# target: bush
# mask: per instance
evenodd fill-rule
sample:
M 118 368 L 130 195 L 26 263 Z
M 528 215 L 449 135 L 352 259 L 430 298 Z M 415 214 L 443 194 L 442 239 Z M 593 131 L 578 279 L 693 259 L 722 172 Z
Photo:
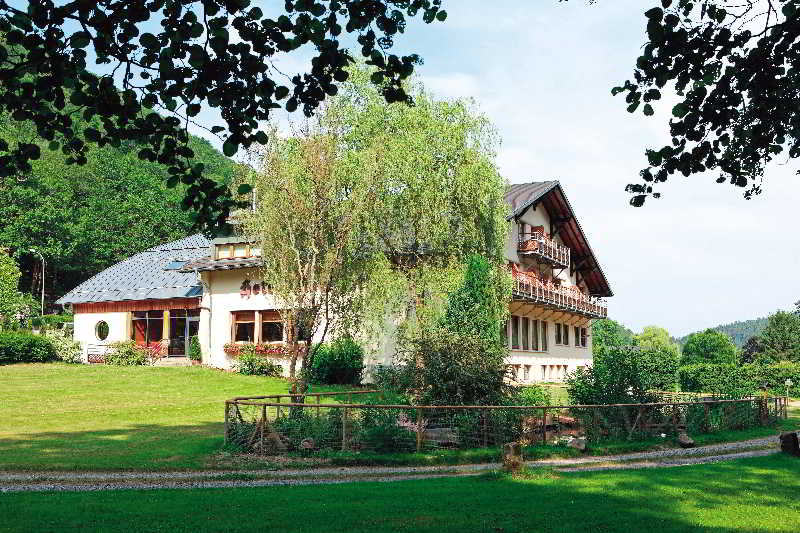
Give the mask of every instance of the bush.
M 367 449 L 380 453 L 403 452 L 416 451 L 416 423 L 410 419 L 407 411 L 394 409 L 366 408 L 362 410 L 362 417 L 359 431 L 355 434 L 358 442 Z
M 105 363 L 109 365 L 120 366 L 137 366 L 146 365 L 150 363 L 149 353 L 147 348 L 137 345 L 134 341 L 130 340 L 111 343 L 105 354 L 104 359 Z
M 278 364 L 264 357 L 251 353 L 242 353 L 238 358 L 235 364 L 236 371 L 241 374 L 248 375 L 257 375 L 271 377 L 280 377 L 282 374 L 282 367 Z
M 758 393 L 765 383 L 774 395 L 785 394 L 785 379 L 792 379 L 793 385 L 789 394 L 795 396 L 800 395 L 800 363 L 778 363 L 767 365 L 756 364 L 728 365 L 702 364 L 682 366 L 679 370 L 679 377 L 682 390 L 686 391 L 716 393 L 734 397 L 746 396 Z
M 657 401 L 658 397 L 652 391 L 674 388 L 677 380 L 678 359 L 676 354 L 659 348 L 648 348 L 620 346 L 602 350 L 594 356 L 593 366 L 585 368 L 580 368 L 567 376 L 567 391 L 573 404 L 608 404 Z
M 504 381 L 507 371 L 505 360 L 507 353 L 506 347 L 480 336 L 456 332 L 441 328 L 420 334 L 417 338 L 404 340 L 396 357 L 401 370 L 409 375 L 400 381 L 412 383 L 419 394 L 418 403 L 425 405 L 502 405 L 514 390 Z
M 319 344 L 314 350 L 313 361 L 311 367 L 311 382 L 319 384 L 336 384 L 357 385 L 361 383 L 362 375 L 364 368 L 364 352 L 362 347 L 349 337 L 343 337 L 329 344 L 325 343 Z
M 74 341 L 71 334 L 61 329 L 54 329 L 45 331 L 45 336 L 53 346 L 56 352 L 57 357 L 62 361 L 68 363 L 80 363 L 82 359 L 82 350 L 79 342 Z
M 189 341 L 188 358 L 193 361 L 201 361 L 202 357 L 201 346 L 197 335 L 193 335 Z
M 512 398 L 512 402 L 514 405 L 537 406 L 541 406 L 550 405 L 551 401 L 550 394 L 544 387 L 537 385 L 528 385 L 517 390 Z
M 29 333 L 21 332 L 6 332 L 0 334 L 0 364 L 43 362 L 53 361 L 58 359 L 56 350 L 52 342 L 46 337 Z

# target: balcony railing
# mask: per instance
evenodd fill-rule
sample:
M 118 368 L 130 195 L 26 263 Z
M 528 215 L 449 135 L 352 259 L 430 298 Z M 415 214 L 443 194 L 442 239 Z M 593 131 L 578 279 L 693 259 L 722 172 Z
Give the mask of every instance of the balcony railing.
M 524 257 L 534 257 L 544 262 L 564 268 L 570 266 L 570 249 L 564 245 L 560 244 L 549 238 L 543 232 L 536 231 L 532 232 L 527 232 L 518 234 L 518 254 Z
M 513 297 L 563 311 L 577 314 L 592 318 L 607 318 L 607 305 L 603 299 L 586 295 L 574 286 L 565 287 L 558 286 L 550 282 L 545 282 L 528 273 L 522 272 L 512 269 L 513 285 Z

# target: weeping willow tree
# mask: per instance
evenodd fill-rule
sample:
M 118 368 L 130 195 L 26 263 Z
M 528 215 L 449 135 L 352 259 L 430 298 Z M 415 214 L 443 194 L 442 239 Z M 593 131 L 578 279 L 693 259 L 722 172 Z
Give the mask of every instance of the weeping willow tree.
M 373 83 L 381 76 L 363 67 L 355 67 L 349 79 L 313 121 L 303 127 L 301 133 L 282 138 L 274 131 L 252 183 L 257 194 L 256 209 L 243 218 L 245 233 L 261 244 L 265 282 L 269 284 L 290 326 L 290 340 L 296 348 L 300 337 L 320 339 L 337 332 L 374 332 L 382 327 L 387 316 L 399 312 L 412 324 L 441 308 L 446 293 L 460 282 L 465 257 L 476 253 L 501 266 L 506 233 L 504 193 L 506 184 L 494 165 L 497 136 L 487 119 L 475 110 L 473 102 L 463 100 L 445 101 L 434 99 L 418 82 L 408 87 L 415 105 L 387 104 Z M 295 348 L 289 372 L 294 379 L 300 357 L 304 368 L 310 368 L 314 354 Z

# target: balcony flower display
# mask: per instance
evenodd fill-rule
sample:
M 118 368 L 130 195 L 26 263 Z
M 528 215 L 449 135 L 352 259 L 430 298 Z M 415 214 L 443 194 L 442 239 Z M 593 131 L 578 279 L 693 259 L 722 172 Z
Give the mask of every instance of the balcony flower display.
M 231 357 L 236 358 L 245 353 L 250 353 L 261 356 L 274 359 L 290 359 L 292 350 L 291 346 L 283 344 L 257 343 L 226 343 L 223 348 L 224 353 Z M 300 348 L 301 351 L 305 350 L 305 345 L 301 343 Z

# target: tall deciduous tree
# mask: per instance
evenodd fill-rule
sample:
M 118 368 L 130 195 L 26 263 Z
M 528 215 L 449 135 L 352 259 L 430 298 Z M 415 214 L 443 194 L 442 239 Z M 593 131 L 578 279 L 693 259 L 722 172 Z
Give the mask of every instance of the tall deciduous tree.
M 687 176 L 708 171 L 718 174 L 717 182 L 745 188 L 746 199 L 761 192 L 765 166 L 775 158 L 797 158 L 800 154 L 800 116 L 796 103 L 800 97 L 800 11 L 795 0 L 663 0 L 644 13 L 648 38 L 636 63 L 633 79 L 612 90 L 613 94 L 624 93 L 628 112 L 641 112 L 647 116 L 654 115 L 654 103 L 677 92 L 678 101 L 673 107 L 669 129 L 672 143 L 646 151 L 649 166 L 641 171 L 642 182 L 628 185 L 627 190 L 632 193 L 631 204 L 640 207 L 648 196 L 659 197 L 655 187 L 677 173 Z
M 667 330 L 658 326 L 653 325 L 644 327 L 641 333 L 635 335 L 635 342 L 637 346 L 658 350 L 668 353 L 677 360 L 680 354 L 680 348 L 677 342 L 675 342 Z
M 611 319 L 603 319 L 601 320 L 594 320 L 592 324 L 592 345 L 593 355 L 598 355 L 609 349 L 634 345 L 634 336 L 632 332 L 621 324 Z
M 10 247 L 22 269 L 21 291 L 38 293 L 44 281 L 47 301 L 51 301 L 103 269 L 150 247 L 189 235 L 197 221 L 195 212 L 181 208 L 186 185 L 179 185 L 172 189 L 166 187 L 167 172 L 161 165 L 140 160 L 136 154 L 137 144 L 125 143 L 119 147 L 107 146 L 87 151 L 87 163 L 80 167 L 66 164 L 64 154 L 43 150 L 41 158 L 33 162 L 31 171 L 19 183 L 0 179 L 0 246 Z M 204 163 L 208 177 L 226 188 L 234 177 L 235 164 L 204 140 L 191 136 L 189 142 L 193 149 L 196 161 Z M 25 139 L 30 136 L 29 125 L 0 116 L 0 137 L 8 139 Z M 28 252 L 31 247 L 41 252 L 47 263 L 46 280 L 41 280 L 41 259 Z
M 323 323 L 336 327 L 360 328 L 373 317 L 382 326 L 388 314 L 407 309 L 412 320 L 420 302 L 442 302 L 444 292 L 459 283 L 465 259 L 475 253 L 485 256 L 492 265 L 500 264 L 506 231 L 504 194 L 505 184 L 493 165 L 495 135 L 485 118 L 464 101 L 436 101 L 418 84 L 406 88 L 416 105 L 387 104 L 380 91 L 370 82 L 376 71 L 361 67 L 352 69 L 348 81 L 301 137 L 275 140 L 254 183 L 259 199 L 255 213 L 245 218 L 246 233 L 262 243 L 266 280 L 285 303 L 291 319 L 301 322 L 306 332 Z
M 701 332 L 694 333 L 688 336 L 686 342 L 683 347 L 682 359 L 681 364 L 686 365 L 703 363 L 724 364 L 732 364 L 736 363 L 737 357 L 737 349 L 731 338 L 723 333 L 709 328 Z
M 779 361 L 784 360 L 800 360 L 800 316 L 790 312 L 779 311 L 769 316 L 766 329 L 760 334 L 762 349 L 757 360 Z
M 18 286 L 21 273 L 14 259 L 8 254 L 7 250 L 0 248 L 0 328 L 16 313 L 21 302 L 19 290 Z
M 110 0 L 55 2 L 48 0 L 28 0 L 26 8 L 15 2 L 0 0 L 0 32 L 6 41 L 0 42 L 0 111 L 12 114 L 16 120 L 31 120 L 37 135 L 49 141 L 48 148 L 66 153 L 68 162 L 80 165 L 87 163 L 87 143 L 102 146 L 134 141 L 142 144 L 138 156 L 161 165 L 169 171 L 168 185 L 187 183 L 186 200 L 210 226 L 223 225 L 234 203 L 225 187 L 207 178 L 203 163 L 194 161 L 186 127 L 195 120 L 203 105 L 218 109 L 225 125 L 214 125 L 209 131 L 224 135 L 224 154 L 231 156 L 240 148 L 268 140 L 258 121 L 268 120 L 273 109 L 283 106 L 291 112 L 301 106 L 307 116 L 349 76 L 345 68 L 354 59 L 342 43 L 348 34 L 355 35 L 362 55 L 375 67 L 374 78 L 387 102 L 408 100 L 402 84 L 421 60 L 416 54 L 401 56 L 389 53 L 396 37 L 404 32 L 407 20 L 421 14 L 424 22 L 443 21 L 447 13 L 440 9 L 441 0 L 287 0 L 267 14 L 247 0 L 128 0 L 121 2 Z M 29 141 L 12 142 L 0 137 L 0 180 L 30 171 L 30 162 L 41 157 L 40 145 Z M 313 50 L 309 71 L 285 80 L 273 67 L 272 60 L 305 47 Z M 75 113 L 96 121 L 82 126 L 73 121 Z M 88 72 L 90 60 L 100 67 L 97 73 Z

